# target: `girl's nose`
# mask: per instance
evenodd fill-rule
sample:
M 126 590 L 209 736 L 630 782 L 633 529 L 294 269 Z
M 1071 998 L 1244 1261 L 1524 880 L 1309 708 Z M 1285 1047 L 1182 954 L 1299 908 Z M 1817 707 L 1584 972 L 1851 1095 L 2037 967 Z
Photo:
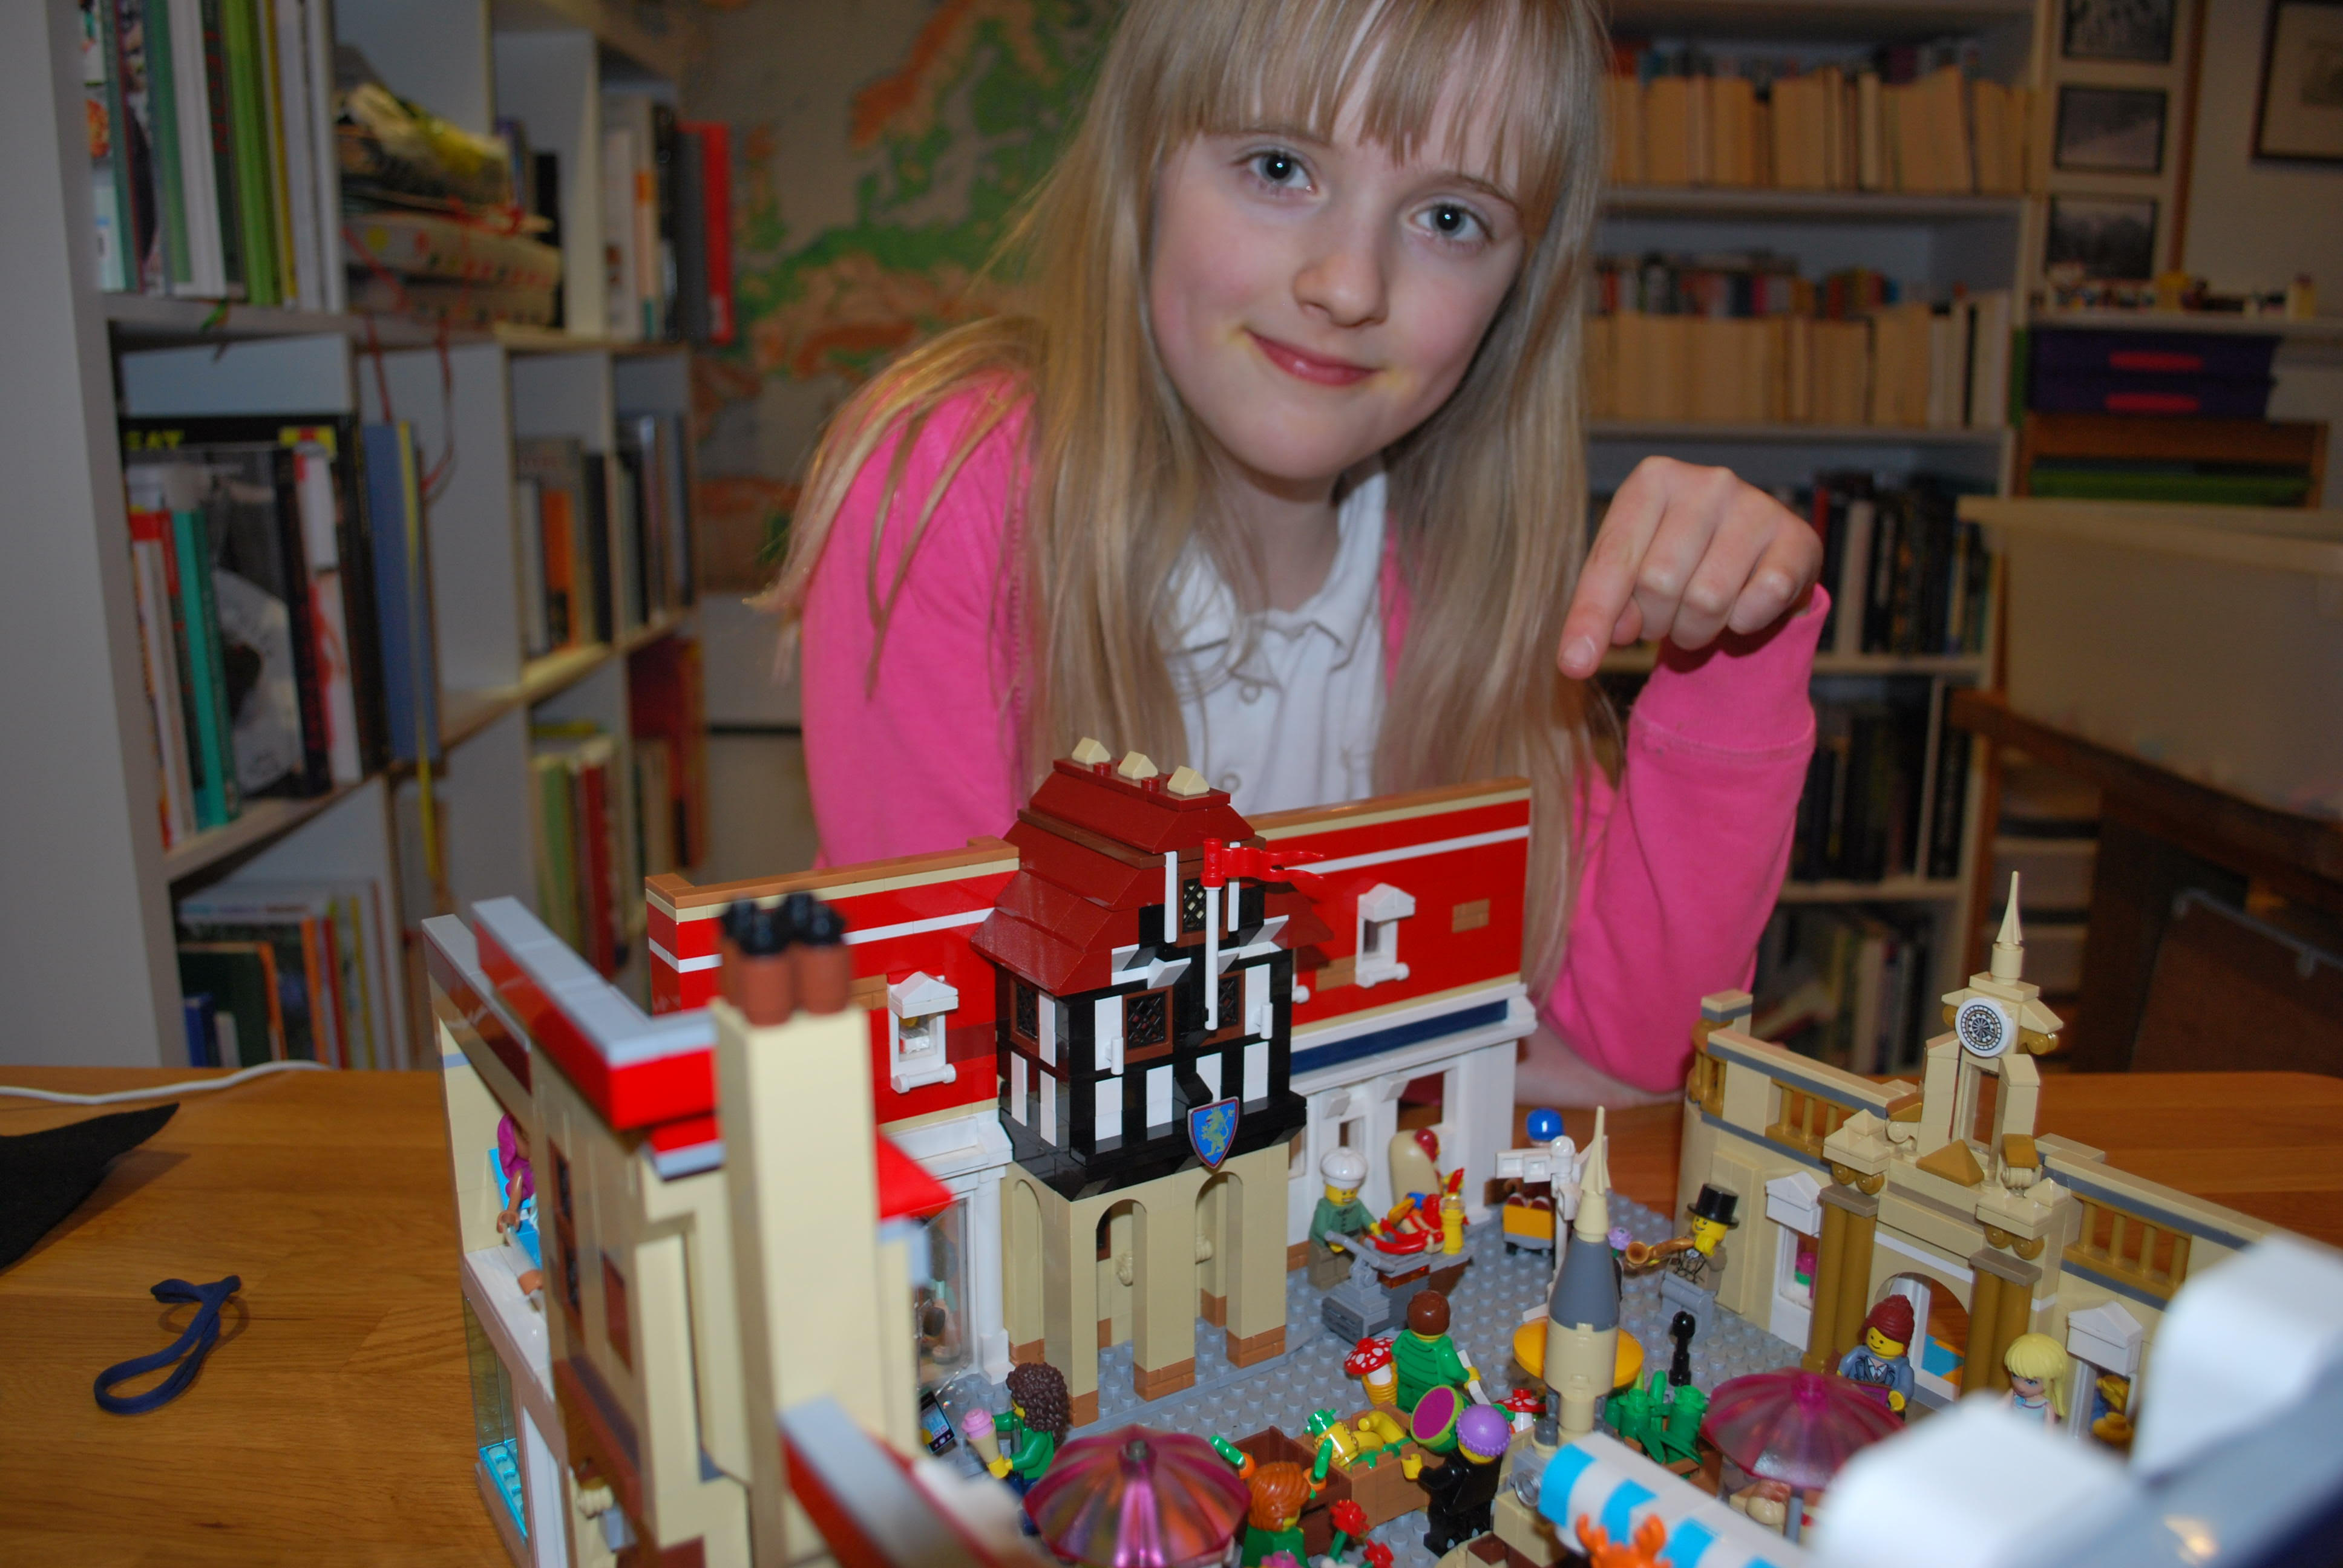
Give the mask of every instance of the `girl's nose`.
M 1325 235 L 1325 241 L 1297 272 L 1294 284 L 1296 298 L 1304 307 L 1322 314 L 1332 325 L 1348 327 L 1382 321 L 1388 305 L 1384 262 L 1372 236 L 1337 231 Z

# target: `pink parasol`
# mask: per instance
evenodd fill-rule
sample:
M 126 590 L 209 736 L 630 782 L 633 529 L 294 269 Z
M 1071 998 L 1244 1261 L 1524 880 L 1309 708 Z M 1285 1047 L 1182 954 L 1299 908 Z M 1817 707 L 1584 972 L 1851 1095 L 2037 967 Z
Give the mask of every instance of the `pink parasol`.
M 1876 1398 L 1844 1378 L 1794 1369 L 1736 1377 L 1716 1388 L 1700 1431 L 1725 1456 L 1755 1477 L 1783 1482 L 1800 1491 L 1821 1491 L 1855 1452 L 1902 1429 L 1901 1424 Z
M 1061 1560 L 1098 1568 L 1197 1568 L 1220 1562 L 1244 1518 L 1250 1499 L 1249 1488 L 1205 1439 L 1131 1426 L 1069 1442 L 1025 1498 L 1024 1507 L 1042 1543 Z

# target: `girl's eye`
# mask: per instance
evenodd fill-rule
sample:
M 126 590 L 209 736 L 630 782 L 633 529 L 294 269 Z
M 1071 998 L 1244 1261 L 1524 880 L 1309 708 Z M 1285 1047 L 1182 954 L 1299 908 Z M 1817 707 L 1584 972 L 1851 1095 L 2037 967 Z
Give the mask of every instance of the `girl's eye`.
M 1286 187 L 1302 183 L 1307 177 L 1298 158 L 1289 153 L 1278 150 L 1267 150 L 1252 155 L 1249 161 L 1252 171 L 1258 177 L 1272 186 Z
M 1428 209 L 1425 220 L 1429 227 L 1443 239 L 1463 242 L 1485 236 L 1486 226 L 1478 216 L 1468 208 L 1453 203 L 1441 203 Z

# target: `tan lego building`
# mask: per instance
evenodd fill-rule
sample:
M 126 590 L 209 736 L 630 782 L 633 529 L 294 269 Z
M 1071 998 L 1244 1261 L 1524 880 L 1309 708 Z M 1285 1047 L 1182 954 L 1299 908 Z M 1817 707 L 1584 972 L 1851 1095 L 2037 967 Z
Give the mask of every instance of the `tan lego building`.
M 1939 1408 L 1970 1391 L 2007 1389 L 2002 1352 L 2017 1335 L 2035 1331 L 2057 1338 L 2076 1362 L 2067 1408 L 2087 1413 L 2099 1372 L 2136 1379 L 2167 1302 L 2190 1276 L 2268 1234 L 2267 1223 L 2109 1167 L 2099 1150 L 2034 1131 L 2040 1081 L 2035 1056 L 2054 1047 L 2060 1023 L 2025 979 L 2015 892 L 1989 969 L 1944 998 L 1949 1030 L 1927 1042 L 1923 1083 L 1872 1081 L 1751 1037 L 1747 992 L 1705 998 L 1685 1099 L 1678 1191 L 1681 1205 L 1707 1182 L 1739 1195 L 1743 1217 L 1717 1288 L 1719 1303 L 1805 1350 L 1805 1367 L 1829 1371 L 1861 1339 L 1867 1312 L 1891 1292 L 1911 1299 L 1919 1328 L 1909 1350 L 1921 1406 Z

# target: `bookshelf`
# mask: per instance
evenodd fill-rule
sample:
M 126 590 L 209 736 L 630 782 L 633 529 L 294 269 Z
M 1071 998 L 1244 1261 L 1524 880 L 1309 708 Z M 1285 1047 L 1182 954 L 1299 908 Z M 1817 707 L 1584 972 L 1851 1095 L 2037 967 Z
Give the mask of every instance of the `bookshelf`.
M 1770 154 L 1755 160 L 1756 184 L 1614 184 L 1604 194 L 1596 252 L 1633 264 L 1614 309 L 1639 309 L 1624 286 L 1648 294 L 1644 269 L 1653 256 L 1702 258 L 1761 252 L 1795 260 L 1795 277 L 1815 281 L 1863 270 L 1896 280 L 1907 297 L 1936 301 L 2009 290 L 2011 323 L 2021 326 L 2043 227 L 2043 156 L 2037 145 L 2004 192 L 1773 187 Z M 1982 807 L 1982 748 L 1962 761 L 1944 721 L 1952 693 L 1995 687 L 1997 605 L 1989 598 L 1962 652 L 1876 652 L 1871 635 L 1827 639 L 1814 667 L 1817 709 L 1891 710 L 1926 739 L 1906 754 L 1922 770 L 1916 828 L 1906 828 L 1905 859 L 1875 878 L 1793 873 L 1776 900 L 1785 920 L 1845 920 L 1925 938 L 1926 973 L 1912 977 L 1928 998 L 1960 983 L 1967 931 L 1989 902 L 1975 885 Z M 1610 8 L 1614 38 L 1647 44 L 1658 59 L 1690 51 L 1716 61 L 1719 73 L 1753 61 L 1854 71 L 1867 51 L 1960 41 L 1966 69 L 2004 86 L 2042 86 L 2058 7 L 2034 0 L 1619 0 Z M 1589 477 L 1598 495 L 1614 490 L 1644 456 L 1660 453 L 1732 467 L 1751 482 L 1787 493 L 1833 471 L 1867 471 L 1886 485 L 1930 475 L 1965 491 L 2007 494 L 2015 436 L 1997 408 L 1971 406 L 1934 423 L 1602 417 L 1589 422 Z M 1603 665 L 1605 682 L 1628 699 L 1654 665 L 1649 647 L 1613 650 Z M 1716 152 L 1695 171 L 1749 176 L 1736 160 Z M 1942 767 L 1962 786 L 1948 798 L 1932 781 Z M 1645 95 L 1632 122 L 1641 129 L 1654 100 Z M 2038 102 L 2026 120 L 2030 136 L 2046 119 Z M 1645 166 L 1634 158 L 1619 165 L 1623 180 Z M 1845 584 L 1829 582 L 1846 615 Z
M 639 656 L 698 634 L 696 611 L 669 608 L 596 640 L 528 658 L 514 443 L 545 434 L 574 437 L 588 454 L 615 453 L 622 417 L 689 414 L 689 349 L 673 342 L 616 342 L 603 336 L 599 104 L 607 87 L 668 100 L 696 42 L 680 10 L 586 0 L 336 0 L 336 41 L 361 48 L 390 88 L 469 131 L 488 135 L 500 115 L 526 120 L 534 146 L 562 158 L 568 319 L 592 329 L 443 328 L 401 317 L 101 291 L 92 259 L 94 216 L 74 0 L 41 0 L 0 15 L 1 122 L 11 138 L 0 181 L 17 217 L 0 233 L 0 278 L 12 291 L 0 337 L 12 373 L 0 443 L 28 537 L 0 579 L 0 646 L 15 672 L 5 715 L 11 741 L 0 777 L 11 887 L 23 889 L 0 934 L 0 978 L 13 1001 L 0 1060 L 169 1066 L 185 1064 L 174 910 L 182 898 L 259 882 L 356 880 L 379 889 L 390 943 L 387 1004 L 395 1033 L 412 1042 L 422 1032 L 412 966 L 395 949 L 422 918 L 495 895 L 537 901 L 540 852 L 531 727 L 586 723 L 609 737 L 618 865 L 636 857 L 630 699 Z M 425 511 L 441 755 L 427 768 L 397 760 L 304 798 L 256 797 L 231 820 L 165 847 L 156 817 L 156 732 L 144 680 L 118 419 L 295 414 L 405 421 L 432 459 L 453 456 Z M 641 987 L 639 912 L 634 912 L 621 982 Z M 438 854 L 428 853 L 421 826 L 427 792 Z

